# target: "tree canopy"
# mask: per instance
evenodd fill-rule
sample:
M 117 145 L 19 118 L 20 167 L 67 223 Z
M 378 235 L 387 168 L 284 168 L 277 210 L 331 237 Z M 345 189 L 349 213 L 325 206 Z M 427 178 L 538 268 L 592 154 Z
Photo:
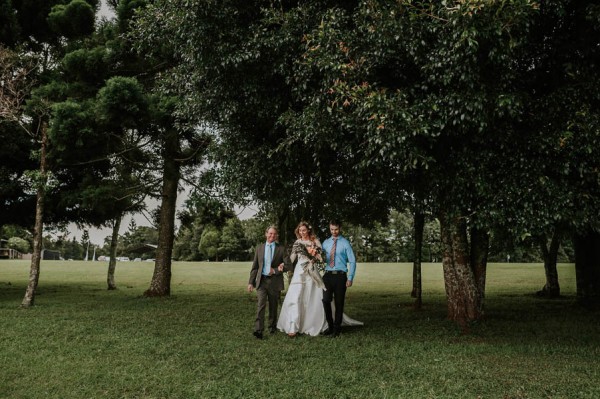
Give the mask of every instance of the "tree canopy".
M 546 2 L 523 0 L 511 2 L 470 0 L 449 2 L 317 1 L 265 5 L 261 2 L 155 2 L 142 13 L 138 26 L 139 37 L 158 48 L 167 42 L 178 53 L 178 66 L 170 77 L 171 86 L 190 99 L 179 111 L 198 118 L 213 129 L 217 146 L 213 157 L 220 180 L 236 198 L 251 198 L 277 215 L 278 222 L 308 218 L 320 224 L 333 214 L 358 223 L 371 223 L 388 215 L 390 207 L 408 203 L 433 213 L 441 223 L 450 318 L 468 320 L 481 318 L 489 231 L 504 228 L 515 234 L 540 233 L 562 221 L 573 227 L 597 224 L 597 179 L 595 144 L 598 134 L 596 98 L 598 35 L 596 26 L 598 7 L 582 1 L 559 0 Z M 591 198 L 583 207 L 570 206 L 576 197 Z M 577 88 L 584 80 L 592 85 L 580 95 Z M 568 177 L 577 169 L 580 179 Z
M 22 0 L 0 3 L 3 43 L 24 57 L 37 54 L 39 84 L 29 95 L 24 115 L 38 115 L 49 124 L 48 165 L 55 179 L 47 191 L 50 216 L 101 223 L 130 206 L 135 190 L 119 198 L 127 206 L 115 208 L 97 199 L 109 195 L 115 197 L 121 184 L 135 187 L 161 186 L 157 262 L 149 295 L 168 295 L 176 200 L 180 180 L 189 180 L 199 196 L 217 193 L 227 204 L 223 209 L 204 199 L 183 216 L 182 237 L 194 237 L 194 243 L 177 249 L 183 257 L 218 257 L 221 250 L 234 251 L 234 241 L 242 239 L 236 219 L 222 211 L 232 204 L 255 203 L 280 226 L 282 240 L 293 241 L 293 227 L 303 218 L 324 229 L 328 218 L 339 218 L 359 228 L 380 228 L 394 209 L 411 209 L 420 221 L 427 215 L 439 221 L 450 318 L 465 324 L 482 317 L 486 269 L 491 236 L 532 237 L 538 241 L 572 232 L 590 245 L 599 231 L 599 102 L 600 6 L 581 0 L 554 0 L 356 1 L 267 2 L 247 0 L 207 1 L 195 0 L 119 1 L 116 5 L 117 21 L 93 26 L 93 16 L 99 2 L 82 0 L 46 2 Z M 0 173 L 20 177 L 26 161 L 8 156 Z M 24 186 L 7 185 L 6 205 L 19 206 Z M 14 141 L 17 152 L 30 151 L 26 142 Z M 1 124 L 0 135 L 10 134 L 12 126 Z

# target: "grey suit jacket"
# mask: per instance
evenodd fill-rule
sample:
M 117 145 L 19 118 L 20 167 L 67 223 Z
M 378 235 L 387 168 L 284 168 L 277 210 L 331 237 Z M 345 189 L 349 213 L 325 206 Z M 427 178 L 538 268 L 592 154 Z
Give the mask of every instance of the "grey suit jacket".
M 284 271 L 291 270 L 292 266 L 287 256 L 286 258 L 284 247 L 278 243 L 275 243 L 275 248 L 271 265 L 275 272 L 272 277 L 275 289 L 280 291 L 284 289 L 283 273 L 278 271 L 277 268 L 281 263 L 284 263 Z M 262 271 L 264 263 L 265 247 L 265 243 L 261 243 L 257 248 L 250 273 L 249 284 L 253 285 L 256 289 L 259 287 L 262 276 Z

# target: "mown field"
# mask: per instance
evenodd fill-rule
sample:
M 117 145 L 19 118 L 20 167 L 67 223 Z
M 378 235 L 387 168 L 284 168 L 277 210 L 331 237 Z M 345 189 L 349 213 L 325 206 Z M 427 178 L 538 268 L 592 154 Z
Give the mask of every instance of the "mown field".
M 154 264 L 143 262 L 119 262 L 116 275 L 118 291 L 106 291 L 106 262 L 43 261 L 36 306 L 31 309 L 20 309 L 28 275 L 29 262 L 2 260 L 0 270 L 0 398 L 396 398 L 600 398 L 600 313 L 580 308 L 575 301 L 575 275 L 573 265 L 558 265 L 563 298 L 550 301 L 533 295 L 545 282 L 542 264 L 489 264 L 486 298 L 486 319 L 465 335 L 452 323 L 445 320 L 446 310 L 441 264 L 424 264 L 424 309 L 415 312 L 410 296 L 412 264 L 359 264 L 354 286 L 348 291 L 346 311 L 350 316 L 364 322 L 364 326 L 345 331 L 340 339 L 301 336 L 293 340 L 280 332 L 258 342 L 251 334 L 256 303 L 255 296 L 245 291 L 250 263 L 173 263 L 172 297 L 147 299 L 140 296 L 149 284 Z

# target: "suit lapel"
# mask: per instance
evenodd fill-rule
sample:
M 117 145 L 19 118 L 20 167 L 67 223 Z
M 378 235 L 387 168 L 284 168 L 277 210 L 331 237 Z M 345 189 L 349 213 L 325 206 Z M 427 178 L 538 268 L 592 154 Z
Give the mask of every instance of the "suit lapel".
M 265 249 L 265 245 L 264 243 L 260 245 L 257 252 L 258 256 L 258 260 L 261 270 L 264 265 Z

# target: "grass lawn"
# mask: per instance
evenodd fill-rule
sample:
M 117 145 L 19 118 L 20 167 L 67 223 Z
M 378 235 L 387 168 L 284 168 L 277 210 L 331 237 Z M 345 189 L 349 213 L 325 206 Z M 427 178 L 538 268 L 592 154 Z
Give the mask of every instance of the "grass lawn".
M 143 262 L 119 262 L 116 272 L 117 291 L 106 291 L 106 262 L 43 261 L 35 308 L 19 309 L 28 277 L 29 261 L 4 261 L 0 262 L 0 398 L 412 398 L 600 398 L 600 313 L 580 309 L 575 303 L 575 275 L 573 265 L 558 265 L 563 298 L 555 300 L 541 299 L 532 294 L 545 283 L 542 264 L 489 264 L 486 298 L 486 320 L 473 327 L 471 335 L 462 335 L 454 324 L 445 320 L 446 308 L 442 273 L 440 264 L 425 264 L 423 282 L 424 309 L 414 312 L 410 296 L 412 264 L 359 264 L 354 286 L 348 290 L 346 313 L 366 325 L 346 330 L 339 339 L 301 336 L 291 340 L 282 332 L 258 341 L 251 335 L 256 304 L 255 295 L 245 292 L 250 263 L 173 263 L 172 297 L 145 299 L 140 294 L 148 287 L 154 264 Z

